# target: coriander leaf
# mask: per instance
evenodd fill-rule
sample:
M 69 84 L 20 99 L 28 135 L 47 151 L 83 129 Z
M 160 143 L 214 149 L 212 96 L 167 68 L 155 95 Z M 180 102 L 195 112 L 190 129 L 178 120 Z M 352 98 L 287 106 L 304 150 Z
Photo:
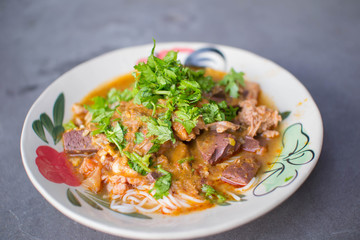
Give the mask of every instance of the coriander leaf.
M 115 126 L 112 130 L 112 134 L 113 134 L 117 142 L 118 141 L 119 143 L 123 142 L 125 133 L 123 128 L 124 127 L 120 125 L 118 121 Z
M 146 63 L 142 62 L 138 64 L 134 67 L 137 72 L 133 74 L 136 79 L 134 90 L 133 88 L 134 103 L 141 104 L 146 107 L 155 111 L 158 107 L 167 108 L 167 110 L 163 120 L 170 120 L 173 112 L 182 106 L 195 107 L 195 104 L 201 99 L 202 89 L 210 90 L 215 84 L 210 77 L 204 77 L 204 71 L 194 71 L 182 65 L 180 61 L 177 60 L 177 53 L 173 51 L 169 51 L 163 60 L 158 58 L 154 55 L 155 47 L 155 42 L 150 55 L 148 58 Z M 187 123 L 189 129 L 191 128 L 191 124 Z M 159 103 L 159 99 L 163 99 L 162 103 Z
M 161 144 L 155 141 L 152 146 L 148 152 L 148 154 L 155 153 L 160 149 Z
M 71 129 L 75 129 L 76 127 L 76 126 L 71 119 L 69 122 L 63 124 L 63 126 L 66 131 Z
M 144 134 L 141 132 L 136 132 L 135 135 L 135 144 L 139 144 L 143 142 L 144 140 Z
M 144 116 L 143 121 L 147 123 L 147 128 L 148 130 L 147 137 L 154 135 L 157 136 L 157 140 L 156 138 L 157 143 L 162 144 L 169 140 L 173 141 L 174 143 L 175 139 L 171 127 L 171 121 L 165 119 L 165 120 L 161 118 L 156 119 L 152 117 L 145 117 Z
M 193 107 L 187 106 L 188 107 L 183 107 L 178 110 L 175 112 L 176 116 L 175 121 L 179 122 L 183 125 L 189 135 L 191 133 L 193 128 L 196 126 L 198 121 L 197 120 L 200 115 L 199 109 L 197 107 Z
M 239 96 L 239 92 L 238 94 L 239 89 L 239 85 L 244 86 L 245 86 L 244 73 L 242 72 L 236 72 L 232 67 L 229 74 L 225 75 L 224 78 L 218 83 L 221 85 L 225 86 L 225 91 L 229 93 L 230 96 L 234 98 L 238 98 Z
M 131 90 L 127 89 L 126 89 L 122 91 L 118 90 L 114 88 L 113 88 L 108 92 L 107 99 L 108 103 L 111 104 L 118 102 L 125 101 L 127 102 L 133 99 L 133 93 Z
M 154 185 L 154 188 L 150 190 L 150 192 L 154 190 L 156 191 L 154 195 L 154 198 L 158 200 L 159 199 L 161 199 L 169 194 L 169 190 L 171 186 L 172 177 L 171 173 L 166 171 L 167 170 L 162 169 L 161 165 L 159 165 L 156 167 L 161 173 L 165 174 L 164 175 L 157 179 Z
M 201 191 L 205 194 L 205 198 L 211 202 L 213 202 L 222 203 L 226 201 L 226 197 L 217 192 L 214 188 L 209 185 L 203 183 Z
M 189 162 L 194 160 L 194 157 L 191 156 L 191 157 L 184 158 L 179 160 L 178 163 L 181 164 L 185 162 Z
M 210 76 L 204 76 L 205 71 L 202 69 L 195 71 L 191 70 L 192 75 L 193 75 L 195 81 L 197 81 L 200 86 L 202 90 L 203 91 L 208 92 L 212 91 L 211 90 L 215 85 L 215 83 L 212 77 Z
M 109 142 L 114 143 L 121 153 L 125 147 L 125 140 L 124 138 L 126 129 L 118 122 L 116 122 L 114 127 L 112 123 L 116 121 L 111 119 L 116 109 L 111 109 L 109 106 L 109 102 L 104 98 L 100 97 L 96 97 L 91 100 L 93 100 L 94 104 L 90 106 L 84 106 L 92 115 L 92 121 L 96 126 L 98 128 L 90 133 L 93 135 L 104 133 Z
M 237 110 L 240 108 L 235 107 L 235 108 L 231 106 L 227 105 L 228 104 L 224 101 L 218 103 L 218 105 L 220 109 L 225 115 L 225 120 L 227 121 L 231 121 L 236 117 L 237 113 Z
M 223 121 L 225 120 L 225 115 L 221 110 L 217 103 L 213 102 L 211 102 L 207 104 L 204 104 L 200 110 L 203 119 L 206 125 L 214 122 Z
M 150 161 L 151 154 L 147 154 L 143 157 L 134 152 L 132 153 L 124 151 L 125 156 L 128 158 L 128 164 L 130 167 L 131 168 L 137 172 L 142 175 L 146 175 L 148 173 L 152 171 L 149 169 Z

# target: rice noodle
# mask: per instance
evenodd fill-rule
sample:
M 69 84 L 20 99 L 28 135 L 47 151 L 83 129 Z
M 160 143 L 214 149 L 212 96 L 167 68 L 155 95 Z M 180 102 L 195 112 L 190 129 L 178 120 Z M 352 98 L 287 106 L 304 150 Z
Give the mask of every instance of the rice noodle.
M 234 189 L 237 191 L 243 191 L 247 190 L 253 185 L 257 178 L 258 177 L 253 177 L 250 182 L 246 185 L 242 187 Z
M 183 206 L 171 195 L 173 194 L 169 194 L 168 197 L 175 205 L 181 208 Z
M 206 201 L 202 200 L 201 200 L 190 196 L 183 193 L 179 193 L 179 195 L 180 195 L 184 198 L 197 203 L 202 203 Z
M 140 200 L 132 196 L 129 196 L 128 199 L 133 201 L 137 203 L 138 203 L 142 200 Z M 146 198 L 145 197 L 145 199 L 146 199 Z
M 171 213 L 174 211 L 167 208 L 163 207 L 165 208 L 162 208 L 162 211 L 165 213 Z
M 185 200 L 180 199 L 176 200 L 184 207 L 188 208 L 192 206 L 188 204 L 184 201 Z
M 136 187 L 138 190 L 147 190 L 151 187 L 147 186 L 140 185 Z
M 113 200 L 110 205 L 110 208 L 117 211 L 124 213 L 132 213 L 136 211 L 134 207 L 136 206 L 129 204 L 116 204 L 114 200 Z
M 134 205 L 134 206 L 137 210 L 141 212 L 145 212 L 149 213 L 157 211 L 161 206 L 162 205 L 159 205 L 153 208 L 149 209 L 141 207 Z
M 114 195 L 113 194 L 112 199 L 115 199 L 113 200 L 120 198 L 120 195 Z
M 140 207 L 143 206 L 148 200 L 148 198 L 144 198 L 139 204 L 136 205 Z
M 233 197 L 235 201 L 239 201 L 242 199 L 240 197 L 233 193 L 229 191 L 226 191 L 226 193 Z
M 177 209 L 178 207 L 173 204 L 167 197 L 163 197 L 163 199 L 159 199 L 158 202 L 163 205 L 172 209 Z

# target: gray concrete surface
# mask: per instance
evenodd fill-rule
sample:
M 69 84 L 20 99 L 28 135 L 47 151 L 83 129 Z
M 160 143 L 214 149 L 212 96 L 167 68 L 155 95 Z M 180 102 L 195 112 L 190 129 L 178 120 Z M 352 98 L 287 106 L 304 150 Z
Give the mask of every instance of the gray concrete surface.
M 152 36 L 158 41 L 205 41 L 243 48 L 275 61 L 293 73 L 308 88 L 318 105 L 323 117 L 325 134 L 323 150 L 317 166 L 309 178 L 297 192 L 279 207 L 261 218 L 233 230 L 203 239 L 360 239 L 360 162 L 359 158 L 360 126 L 360 1 L 347 1 L 335 0 L 321 1 L 307 0 L 299 1 L 239 0 L 225 1 L 167 1 L 163 0 L 149 1 L 111 1 L 45 0 L 41 1 L 21 0 L 0 0 L 0 239 L 120 239 L 82 226 L 64 216 L 48 203 L 31 184 L 22 165 L 19 147 L 21 128 L 28 109 L 43 90 L 61 74 L 84 61 L 111 50 L 151 42 Z

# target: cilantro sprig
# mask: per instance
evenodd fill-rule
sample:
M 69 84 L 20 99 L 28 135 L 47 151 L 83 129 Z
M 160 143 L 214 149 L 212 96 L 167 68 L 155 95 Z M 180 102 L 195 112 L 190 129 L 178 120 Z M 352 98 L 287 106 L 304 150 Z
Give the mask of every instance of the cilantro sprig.
M 196 107 L 185 106 L 180 108 L 175 112 L 176 116 L 175 121 L 179 122 L 183 125 L 189 135 L 191 133 L 193 128 L 196 126 L 198 121 L 196 120 L 199 118 L 200 114 L 200 112 L 198 108 Z
M 204 104 L 200 111 L 202 115 L 204 122 L 207 124 L 220 121 L 230 121 L 234 119 L 236 115 L 238 108 L 234 108 L 230 106 L 227 105 L 225 101 L 223 101 L 219 103 L 213 102 L 215 101 L 210 101 L 210 103 L 206 104 Z
M 236 72 L 232 67 L 229 74 L 225 75 L 224 78 L 218 83 L 221 85 L 225 86 L 225 91 L 229 93 L 230 96 L 234 98 L 238 98 L 239 96 L 239 85 L 244 86 L 245 86 L 244 73 L 242 72 Z
M 125 156 L 128 158 L 128 164 L 130 168 L 131 168 L 137 172 L 142 175 L 145 175 L 151 171 L 149 167 L 150 163 L 151 154 L 146 154 L 146 155 L 142 157 L 136 153 L 135 152 L 131 153 L 126 151 L 124 151 Z
M 157 179 L 154 185 L 153 189 L 150 190 L 151 193 L 154 189 L 155 191 L 154 198 L 158 200 L 159 199 L 161 199 L 169 194 L 169 190 L 171 186 L 172 176 L 170 172 L 168 172 L 161 167 L 161 165 L 159 165 L 155 168 L 161 173 L 164 174 L 164 175 Z
M 113 121 L 111 120 L 116 108 L 110 108 L 108 100 L 102 97 L 96 97 L 91 100 L 95 103 L 90 106 L 85 106 L 88 111 L 92 114 L 92 122 L 96 124 L 97 130 L 92 131 L 92 135 L 103 133 L 107 138 L 111 142 L 115 144 L 120 151 L 125 147 L 126 142 L 124 138 L 126 131 L 125 127 L 121 125 L 118 121 Z
M 223 203 L 227 200 L 226 197 L 216 191 L 212 186 L 205 184 L 203 184 L 201 189 L 204 194 L 205 194 L 205 198 L 211 202 L 222 203 Z
M 179 165 L 180 164 L 182 164 L 186 162 L 190 162 L 195 160 L 193 156 L 185 158 L 178 160 Z
M 147 126 L 148 132 L 146 136 L 149 137 L 154 135 L 158 137 L 155 140 L 156 143 L 161 144 L 165 143 L 166 141 L 171 140 L 174 144 L 175 142 L 175 138 L 172 130 L 171 129 L 171 121 L 163 118 L 164 117 L 160 117 L 156 119 L 152 117 L 143 117 L 142 120 L 147 123 Z
M 139 144 L 143 142 L 144 140 L 144 134 L 141 132 L 136 132 L 135 135 L 135 139 L 134 143 L 137 144 Z
M 118 102 L 125 101 L 127 102 L 133 99 L 133 91 L 129 90 L 130 89 L 126 89 L 123 91 L 118 90 L 115 88 L 111 88 L 107 95 L 107 100 L 109 104 L 112 104 Z
M 157 58 L 154 54 L 156 44 L 154 40 L 154 45 L 146 63 L 142 62 L 134 67 L 138 72 L 134 74 L 136 81 L 133 93 L 134 99 L 134 103 L 141 104 L 150 109 L 156 110 L 158 108 L 166 108 L 167 110 L 163 116 L 161 122 L 166 124 L 156 124 L 150 125 L 150 129 L 151 134 L 156 136 L 162 140 L 166 138 L 167 140 L 172 139 L 169 133 L 172 132 L 171 126 L 171 119 L 174 112 L 177 116 L 176 121 L 180 122 L 189 134 L 195 126 L 199 115 L 198 108 L 194 105 L 201 100 L 203 91 L 209 91 L 215 86 L 215 82 L 209 77 L 204 76 L 204 70 L 195 71 L 181 64 L 177 57 L 177 52 L 171 51 L 162 59 Z M 161 128 L 161 134 L 158 130 L 157 125 L 168 128 L 167 129 Z M 165 103 L 160 104 L 159 99 L 165 100 Z

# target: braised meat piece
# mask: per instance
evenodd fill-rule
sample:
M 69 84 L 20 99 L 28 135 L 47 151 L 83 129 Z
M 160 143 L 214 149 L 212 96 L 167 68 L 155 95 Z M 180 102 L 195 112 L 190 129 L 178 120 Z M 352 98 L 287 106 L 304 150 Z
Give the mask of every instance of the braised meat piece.
M 242 94 L 246 100 L 255 100 L 257 102 L 260 92 L 260 87 L 258 83 L 246 81 L 245 84 L 245 86 Z
M 63 134 L 63 139 L 64 149 L 66 153 L 73 154 L 89 154 L 97 152 L 98 150 L 99 149 L 92 145 L 92 140 L 90 135 L 89 134 L 85 135 L 85 130 L 72 130 Z
M 268 130 L 272 130 L 277 127 L 278 123 L 281 121 L 281 117 L 278 112 L 278 111 L 270 109 L 265 106 L 256 106 L 256 100 L 244 100 L 240 105 L 242 108 L 241 112 L 238 113 L 237 120 L 242 123 L 248 126 L 247 135 L 253 137 L 257 134 L 260 134 Z
M 259 143 L 261 142 L 249 136 L 245 136 L 244 141 L 244 142 L 241 146 L 242 149 L 246 151 L 256 153 L 261 155 L 262 154 L 266 151 L 266 148 Z
M 240 146 L 240 142 L 236 138 L 235 136 L 229 133 L 224 132 L 222 133 L 218 133 L 214 131 L 205 131 L 196 138 L 196 146 L 202 157 L 202 158 L 210 164 L 213 165 L 225 159 L 230 156 L 238 150 Z
M 205 126 L 211 130 L 216 130 L 216 132 L 221 133 L 222 133 L 229 130 L 233 132 L 239 129 L 240 127 L 241 126 L 228 121 L 218 121 L 220 122 L 216 122 L 208 124 Z
M 173 129 L 175 134 L 180 140 L 185 141 L 191 141 L 191 140 L 196 138 L 196 136 L 194 132 L 188 133 L 185 128 L 182 124 L 176 121 L 173 121 L 172 126 Z
M 250 181 L 256 174 L 260 166 L 259 162 L 253 157 L 247 157 L 245 158 L 240 160 L 230 165 L 223 171 L 222 175 L 221 180 L 227 183 L 238 186 L 243 186 L 247 185 Z

